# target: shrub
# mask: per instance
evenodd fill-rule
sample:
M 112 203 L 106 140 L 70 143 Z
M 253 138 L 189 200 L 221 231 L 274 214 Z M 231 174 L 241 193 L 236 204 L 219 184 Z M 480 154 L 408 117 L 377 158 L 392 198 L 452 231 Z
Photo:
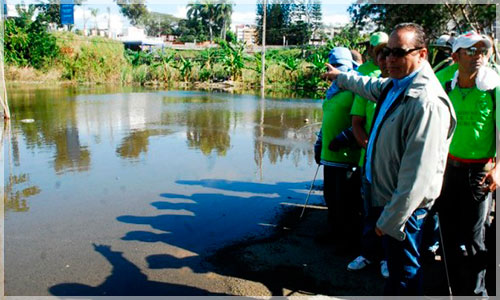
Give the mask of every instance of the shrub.
M 60 33 L 58 40 L 62 51 L 60 57 L 61 63 L 64 68 L 63 77 L 70 80 L 74 80 L 80 82 L 92 82 L 96 83 L 115 82 L 122 82 L 124 73 L 120 68 L 127 64 L 124 55 L 124 48 L 122 43 L 105 38 L 99 37 L 87 38 L 81 37 L 69 32 Z
M 46 67 L 59 55 L 59 49 L 56 44 L 56 40 L 54 36 L 48 32 L 48 26 L 42 19 L 37 17 L 34 22 L 32 19 L 34 12 L 30 10 L 26 11 L 20 11 L 20 17 L 5 20 L 4 45 L 5 61 L 21 67 L 30 66 L 39 69 Z

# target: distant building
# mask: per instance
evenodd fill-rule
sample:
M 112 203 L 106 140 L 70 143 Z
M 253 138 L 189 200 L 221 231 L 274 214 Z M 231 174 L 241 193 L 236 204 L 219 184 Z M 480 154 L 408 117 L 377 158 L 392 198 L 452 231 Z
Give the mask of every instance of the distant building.
M 124 35 L 118 36 L 118 40 L 122 41 L 126 47 L 135 50 L 143 49 L 150 48 L 148 49 L 155 48 L 162 48 L 165 46 L 164 41 L 162 37 L 150 37 L 146 35 L 145 29 L 132 26 L 130 26 L 124 30 Z
M 325 26 L 322 30 L 324 34 L 328 39 L 332 39 L 335 35 L 341 32 L 342 28 L 342 26 L 337 24 L 333 25 Z
M 256 34 L 257 36 L 256 27 L 257 26 L 245 24 L 240 24 L 242 25 L 235 25 L 237 41 L 243 42 L 247 44 L 248 45 L 254 45 L 256 42 Z

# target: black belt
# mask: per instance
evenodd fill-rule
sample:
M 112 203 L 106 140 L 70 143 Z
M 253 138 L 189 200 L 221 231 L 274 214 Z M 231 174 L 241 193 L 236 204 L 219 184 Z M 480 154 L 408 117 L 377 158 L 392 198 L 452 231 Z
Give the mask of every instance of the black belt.
M 465 162 L 459 161 L 449 158 L 448 157 L 447 164 L 450 166 L 462 168 L 481 168 L 487 171 L 491 170 L 494 166 L 494 162 Z

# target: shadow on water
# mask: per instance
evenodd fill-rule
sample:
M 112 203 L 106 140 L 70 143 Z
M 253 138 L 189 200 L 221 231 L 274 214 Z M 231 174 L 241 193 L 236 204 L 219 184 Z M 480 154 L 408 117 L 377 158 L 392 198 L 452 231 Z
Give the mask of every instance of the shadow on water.
M 161 233 L 146 231 L 130 231 L 121 239 L 127 241 L 137 241 L 149 243 L 161 242 L 194 253 L 192 256 L 181 258 L 168 254 L 151 255 L 145 258 L 149 269 L 178 269 L 187 267 L 196 273 L 217 272 L 217 268 L 207 259 L 217 250 L 233 242 L 244 240 L 249 241 L 258 237 L 270 236 L 270 229 L 261 223 L 274 219 L 280 211 L 278 203 L 303 203 L 305 194 L 297 191 L 307 189 L 308 182 L 283 182 L 272 184 L 219 180 L 210 180 L 190 181 L 177 181 L 178 184 L 224 190 L 220 193 L 195 193 L 189 196 L 178 194 L 163 193 L 159 195 L 167 200 L 150 203 L 163 214 L 152 216 L 134 216 L 126 215 L 116 218 L 122 223 L 147 225 Z M 112 272 L 103 283 L 95 287 L 78 283 L 65 283 L 52 286 L 48 291 L 53 295 L 60 296 L 73 295 L 208 295 L 214 293 L 198 288 L 148 280 L 147 276 L 139 268 L 124 257 L 122 252 L 113 251 L 109 245 L 94 245 L 95 251 L 105 257 L 113 267 Z M 265 279 L 263 283 L 275 294 L 279 296 L 278 289 Z M 250 197 L 227 195 L 223 191 L 248 193 Z M 240 274 L 229 274 L 236 277 L 245 278 L 245 270 Z M 248 279 L 260 282 L 259 278 L 252 277 Z
M 168 200 L 155 202 L 150 204 L 163 213 L 155 216 L 121 216 L 117 218 L 118 221 L 131 224 L 149 225 L 153 229 L 162 231 L 162 233 L 155 233 L 147 231 L 130 231 L 121 239 L 148 242 L 162 242 L 166 244 L 173 245 L 192 252 L 200 253 L 219 248 L 224 244 L 242 238 L 264 234 L 268 231 L 267 222 L 272 222 L 280 212 L 279 203 L 303 203 L 306 195 L 295 190 L 307 189 L 307 182 L 267 184 L 221 180 L 202 180 L 198 181 L 177 181 L 178 184 L 194 185 L 234 192 L 244 192 L 246 196 L 227 195 L 223 193 L 194 193 L 189 196 L 178 194 L 163 193 L 160 196 Z
M 237 273 L 233 268 L 229 271 L 214 265 L 212 257 L 216 251 L 236 241 L 250 244 L 258 238 L 259 240 L 269 238 L 273 232 L 269 228 L 280 228 L 280 224 L 266 224 L 277 222 L 277 215 L 296 204 L 303 204 L 306 194 L 299 192 L 308 188 L 309 182 L 282 182 L 271 184 L 210 179 L 196 181 L 178 180 L 178 184 L 223 190 L 221 193 L 194 193 L 190 196 L 165 193 L 159 195 L 168 200 L 150 203 L 163 213 L 155 216 L 121 216 L 116 219 L 123 223 L 148 225 L 162 233 L 146 231 L 130 231 L 121 239 L 153 243 L 160 242 L 198 254 L 181 258 L 168 254 L 157 254 L 146 257 L 149 269 L 179 269 L 187 267 L 196 273 L 206 273 L 211 272 L 263 283 L 273 295 L 283 295 L 283 286 L 305 290 L 317 284 L 312 277 L 305 276 L 303 270 L 285 266 L 264 274 L 251 272 L 249 266 L 239 265 Z M 219 263 L 240 261 L 238 257 L 225 257 Z M 237 192 L 249 194 L 249 197 L 228 195 L 224 192 Z M 278 203 L 289 203 L 283 209 L 278 207 Z M 310 202 L 321 201 L 318 196 Z
M 94 287 L 77 283 L 67 283 L 55 285 L 49 289 L 50 293 L 57 296 L 76 295 L 80 296 L 103 295 L 125 296 L 144 295 L 214 295 L 207 291 L 200 289 L 187 286 L 153 281 L 149 281 L 146 275 L 141 272 L 139 268 L 123 257 L 122 252 L 112 251 L 110 246 L 93 244 L 95 251 L 104 256 L 113 267 L 112 272 L 101 285 Z

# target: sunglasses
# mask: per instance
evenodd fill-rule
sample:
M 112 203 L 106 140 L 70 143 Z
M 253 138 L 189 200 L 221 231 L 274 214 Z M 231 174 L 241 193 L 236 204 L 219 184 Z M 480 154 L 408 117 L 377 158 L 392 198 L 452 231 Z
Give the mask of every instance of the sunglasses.
M 386 57 L 387 57 L 392 54 L 394 57 L 398 57 L 400 58 L 405 56 L 414 51 L 418 50 L 423 49 L 423 47 L 419 47 L 411 49 L 393 48 L 384 47 L 382 50 L 382 55 Z
M 475 47 L 470 47 L 465 49 L 464 49 L 466 54 L 469 56 L 474 56 L 479 54 L 483 54 L 481 55 L 486 56 L 488 52 L 488 49 L 484 48 L 481 48 L 479 49 Z

